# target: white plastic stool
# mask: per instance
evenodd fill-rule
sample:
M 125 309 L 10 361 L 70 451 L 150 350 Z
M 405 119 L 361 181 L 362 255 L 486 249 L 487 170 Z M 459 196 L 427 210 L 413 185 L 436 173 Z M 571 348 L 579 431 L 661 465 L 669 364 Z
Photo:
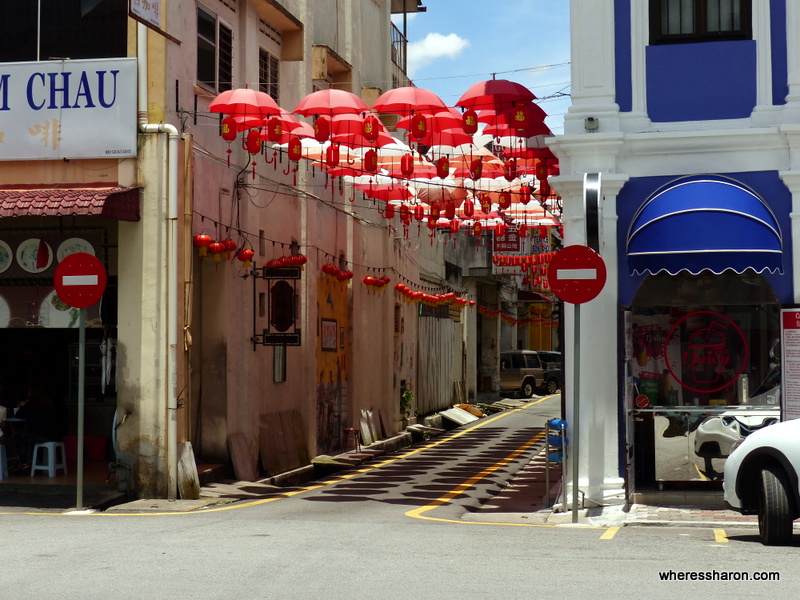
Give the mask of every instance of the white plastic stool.
M 8 477 L 7 458 L 5 445 L 0 444 L 0 481 Z
M 33 460 L 30 474 L 32 478 L 37 470 L 46 471 L 49 477 L 55 477 L 57 469 L 63 469 L 65 476 L 67 473 L 65 450 L 64 442 L 46 442 L 35 444 L 33 451 Z M 44 462 L 39 463 L 40 449 L 45 450 Z M 60 459 L 58 462 L 56 456 L 58 448 L 61 452 Z

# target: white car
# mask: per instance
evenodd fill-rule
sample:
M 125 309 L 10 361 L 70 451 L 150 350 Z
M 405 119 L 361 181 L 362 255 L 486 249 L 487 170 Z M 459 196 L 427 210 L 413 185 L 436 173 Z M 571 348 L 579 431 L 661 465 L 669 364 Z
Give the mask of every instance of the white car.
M 766 545 L 784 545 L 791 541 L 793 530 L 793 521 L 800 516 L 800 419 L 778 423 L 755 431 L 734 445 L 725 463 L 723 485 L 725 502 L 732 509 L 745 514 L 758 514 L 759 531 L 762 543 Z

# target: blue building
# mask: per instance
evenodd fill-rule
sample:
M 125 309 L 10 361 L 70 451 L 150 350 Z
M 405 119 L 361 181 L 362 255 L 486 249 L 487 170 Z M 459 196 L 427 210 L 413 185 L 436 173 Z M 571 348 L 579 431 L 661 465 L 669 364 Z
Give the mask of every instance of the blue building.
M 686 493 L 699 492 L 721 501 L 721 466 L 732 442 L 750 429 L 776 419 L 798 417 L 791 370 L 781 368 L 781 351 L 789 351 L 798 296 L 796 245 L 800 180 L 800 4 L 783 0 L 572 0 L 572 100 L 563 131 L 550 145 L 560 160 L 560 176 L 552 182 L 564 200 L 565 244 L 595 244 L 609 271 L 606 286 L 598 298 L 582 306 L 579 337 L 573 342 L 574 307 L 567 306 L 567 383 L 574 381 L 574 352 L 580 352 L 578 413 L 568 384 L 567 419 L 578 417 L 578 486 L 588 499 L 600 503 L 612 496 L 642 499 L 642 494 L 661 494 L 658 500 L 684 502 Z M 600 202 L 586 206 L 585 175 L 598 173 L 601 184 Z

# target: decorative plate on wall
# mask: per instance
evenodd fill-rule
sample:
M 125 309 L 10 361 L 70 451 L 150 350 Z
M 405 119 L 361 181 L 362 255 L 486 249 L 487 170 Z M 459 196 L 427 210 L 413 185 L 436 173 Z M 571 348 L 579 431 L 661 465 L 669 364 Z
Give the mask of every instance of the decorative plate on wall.
M 73 237 L 65 240 L 60 244 L 57 250 L 56 255 L 57 260 L 60 262 L 67 256 L 77 253 L 87 253 L 93 256 L 96 256 L 93 246 L 86 240 L 82 238 Z
M 0 240 L 0 273 L 4 272 L 10 267 L 13 262 L 14 257 L 10 247 L 6 242 Z
M 51 265 L 53 261 L 53 251 L 49 244 L 40 238 L 29 238 L 21 243 L 18 247 L 16 253 L 16 259 L 21 268 L 30 273 L 40 273 L 48 269 Z

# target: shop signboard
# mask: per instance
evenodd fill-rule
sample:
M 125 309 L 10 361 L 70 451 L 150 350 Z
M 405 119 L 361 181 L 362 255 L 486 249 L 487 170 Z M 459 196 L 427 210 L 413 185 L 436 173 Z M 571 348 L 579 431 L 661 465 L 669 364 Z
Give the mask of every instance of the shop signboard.
M 800 309 L 794 308 L 781 310 L 782 340 L 781 346 L 782 350 L 782 358 L 781 362 L 782 370 L 782 420 L 788 420 L 800 418 Z
M 135 157 L 137 153 L 136 88 L 137 63 L 133 57 L 89 60 L 52 60 L 37 62 L 0 63 L 0 143 L 0 160 L 103 158 L 117 159 Z

